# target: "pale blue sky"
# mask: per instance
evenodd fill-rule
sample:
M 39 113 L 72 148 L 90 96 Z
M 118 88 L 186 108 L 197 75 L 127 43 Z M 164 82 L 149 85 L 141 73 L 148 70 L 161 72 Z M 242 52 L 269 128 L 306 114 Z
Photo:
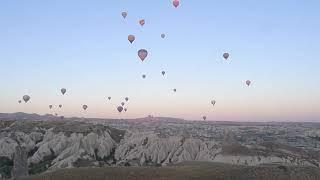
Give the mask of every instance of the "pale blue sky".
M 208 0 L 181 0 L 181 7 L 174 9 L 170 0 L 44 0 L 0 0 L 0 7 L 0 112 L 11 112 L 20 111 L 42 113 L 49 113 L 48 104 L 64 104 L 64 110 L 57 110 L 59 114 L 69 116 L 122 117 L 141 117 L 150 114 L 157 116 L 170 116 L 196 120 L 207 114 L 209 120 L 314 121 L 320 121 L 320 20 L 320 2 L 316 0 L 303 1 L 299 0 L 267 0 L 263 1 L 249 0 L 226 0 L 222 1 Z M 127 113 L 119 115 L 114 107 L 121 103 L 127 95 L 130 99 Z M 142 64 L 136 53 L 141 47 L 149 50 L 149 56 Z M 16 104 L 24 94 L 30 94 L 32 100 L 27 104 Z M 129 34 L 136 35 L 136 40 L 132 45 L 126 40 Z M 230 60 L 227 62 L 222 59 L 223 52 L 230 52 Z M 67 96 L 63 97 L 58 92 L 63 87 L 68 89 Z M 253 81 L 252 87 L 247 88 L 243 82 L 248 79 Z M 147 23 L 141 28 L 138 24 L 139 18 L 144 18 Z M 81 110 L 82 104 L 89 104 L 88 113 Z M 121 11 L 127 11 L 129 16 L 124 20 L 121 15 Z M 211 99 L 215 99 L 217 103 L 215 109 L 210 106 Z M 107 96 L 112 96 L 112 104 L 106 101 Z M 162 78 L 161 70 L 167 71 L 167 76 Z M 161 33 L 166 33 L 166 39 L 159 38 Z M 147 79 L 140 78 L 143 73 L 147 74 Z M 172 91 L 173 87 L 178 89 L 176 95 Z

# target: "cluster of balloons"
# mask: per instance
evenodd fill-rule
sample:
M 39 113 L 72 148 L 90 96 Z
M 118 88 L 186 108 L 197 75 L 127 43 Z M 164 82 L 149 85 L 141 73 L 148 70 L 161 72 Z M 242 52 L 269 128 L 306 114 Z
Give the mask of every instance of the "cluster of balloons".
M 142 49 L 138 50 L 138 56 L 143 63 L 145 59 L 146 59 L 148 55 L 148 51 L 145 49 Z M 120 113 L 123 111 L 127 112 L 127 108 L 125 106 L 125 102 L 121 102 L 119 106 L 117 106 L 116 110 Z M 128 34 L 128 40 L 132 45 L 136 39 L 135 35 L 130 34 L 129 36 Z M 172 0 L 172 5 L 177 9 L 180 4 L 180 0 Z M 30 100 L 30 96 L 28 95 L 24 95 L 22 98 L 25 103 L 29 102 Z M 230 56 L 231 55 L 227 52 L 226 52 L 221 56 L 226 60 L 228 60 Z M 146 22 L 145 19 L 141 19 L 139 20 L 139 24 L 142 28 L 144 26 Z M 67 93 L 67 89 L 62 87 L 60 91 L 62 95 L 65 95 Z M 124 11 L 121 14 L 124 19 L 126 19 L 128 15 L 128 12 Z M 88 105 L 84 104 L 83 106 L 82 104 L 82 108 L 85 112 L 88 108 Z M 246 80 L 245 83 L 248 86 L 252 85 L 250 80 Z M 211 100 L 211 105 L 214 107 L 216 103 L 216 100 Z M 166 36 L 167 35 L 163 33 L 160 36 L 163 40 Z M 130 98 L 126 97 L 123 99 L 127 102 L 130 100 L 128 99 Z M 52 109 L 54 105 L 50 104 L 48 109 Z M 165 76 L 166 72 L 164 71 L 161 72 L 162 76 Z M 207 118 L 205 115 L 201 118 L 204 120 L 208 119 Z M 146 74 L 143 74 L 142 77 L 144 79 L 147 77 Z M 177 90 L 178 89 L 174 88 L 173 90 L 176 94 Z M 62 104 L 61 104 L 57 106 L 60 108 L 62 108 Z M 109 95 L 108 99 L 109 101 L 112 99 Z M 18 102 L 19 104 L 23 101 L 19 100 Z M 60 117 L 63 119 L 63 116 Z

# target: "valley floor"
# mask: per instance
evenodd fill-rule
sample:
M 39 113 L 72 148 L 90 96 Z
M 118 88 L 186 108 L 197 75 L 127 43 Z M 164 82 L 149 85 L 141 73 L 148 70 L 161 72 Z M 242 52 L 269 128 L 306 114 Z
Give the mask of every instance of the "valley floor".
M 283 166 L 281 165 L 267 165 L 251 167 L 245 166 L 240 166 L 217 163 L 203 162 L 185 162 L 173 166 L 161 167 L 120 167 L 98 168 L 83 168 L 63 169 L 51 172 L 47 172 L 39 175 L 21 178 L 23 180 L 66 180 L 74 179 L 79 180 L 168 180 L 220 180 L 298 180 L 320 180 L 320 169 L 313 167 Z

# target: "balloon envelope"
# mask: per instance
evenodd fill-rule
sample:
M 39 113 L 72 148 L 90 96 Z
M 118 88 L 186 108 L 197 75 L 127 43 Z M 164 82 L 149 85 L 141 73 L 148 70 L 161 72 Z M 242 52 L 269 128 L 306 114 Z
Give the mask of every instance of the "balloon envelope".
M 160 72 L 163 74 L 161 75 L 165 75 L 166 72 L 164 71 Z
M 203 120 L 206 120 L 207 117 L 205 116 L 203 116 Z
M 118 106 L 117 109 L 119 113 L 121 113 L 123 109 L 123 107 L 122 106 Z
M 111 100 L 111 97 L 108 97 L 108 100 Z
M 49 109 L 52 109 L 53 105 L 49 105 Z
M 26 103 L 30 100 L 30 96 L 28 95 L 24 95 L 23 98 L 24 102 Z
M 215 100 L 212 100 L 211 103 L 213 106 L 217 103 L 216 102 Z
M 59 108 L 62 108 L 62 105 L 59 105 Z
M 127 110 L 127 108 L 124 108 L 125 113 Z
M 165 38 L 166 35 L 165 34 L 161 34 L 161 38 Z
M 180 2 L 179 0 L 173 0 L 173 6 L 176 8 L 179 6 Z
M 178 90 L 174 89 L 172 90 L 175 92 Z
M 229 53 L 224 53 L 223 56 L 223 57 L 226 61 L 229 57 Z
M 85 110 L 89 107 L 87 105 L 83 105 L 83 109 Z
M 142 18 L 139 22 L 140 25 L 143 26 L 144 26 L 145 22 L 144 18 L 143 20 Z
M 122 17 L 125 18 L 127 17 L 127 12 L 122 12 Z
M 250 80 L 247 80 L 246 83 L 247 86 L 250 86 L 251 82 Z
M 128 37 L 128 41 L 132 44 L 135 40 L 135 36 L 133 35 L 129 35 Z
M 130 98 L 126 97 L 125 100 L 128 101 L 129 99 Z
M 126 103 L 122 102 L 121 105 L 124 106 L 125 104 Z
M 145 80 L 146 76 L 147 75 L 142 75 L 142 79 L 143 77 Z
M 19 100 L 18 102 L 20 105 L 21 101 L 21 100 Z
M 148 51 L 144 49 L 140 49 L 138 52 L 138 55 L 142 62 L 143 61 L 145 60 L 145 59 L 148 55 Z
M 61 92 L 63 95 L 66 93 L 66 89 L 64 88 L 63 89 L 62 87 Z

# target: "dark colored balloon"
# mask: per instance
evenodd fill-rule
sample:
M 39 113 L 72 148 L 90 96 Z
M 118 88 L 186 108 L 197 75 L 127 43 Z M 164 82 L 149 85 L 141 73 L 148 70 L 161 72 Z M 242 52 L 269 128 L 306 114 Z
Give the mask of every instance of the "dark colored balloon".
M 129 99 L 130 98 L 126 97 L 125 100 L 128 101 Z
M 122 106 L 118 106 L 117 109 L 120 114 L 123 110 L 123 107 Z
M 127 112 L 127 108 L 124 108 L 124 111 Z
M 249 80 L 247 80 L 246 83 L 247 86 L 250 86 L 251 85 L 251 81 Z
M 111 97 L 108 97 L 108 100 L 111 100 Z
M 124 106 L 125 104 L 126 103 L 122 102 L 121 105 Z
M 174 89 L 172 90 L 175 92 L 178 90 Z
M 163 74 L 161 75 L 165 75 L 166 72 L 164 71 L 160 72 Z
M 205 116 L 203 116 L 203 120 L 206 120 L 208 118 Z
M 83 105 L 83 109 L 86 110 L 87 110 L 88 106 L 87 105 Z
M 122 12 L 122 17 L 125 19 L 127 16 L 127 12 Z
M 129 35 L 128 37 L 128 41 L 132 44 L 135 40 L 135 36 L 133 35 Z
M 24 95 L 23 98 L 24 102 L 26 103 L 30 100 L 30 96 L 28 95 Z
M 165 34 L 161 34 L 161 38 L 165 38 L 166 35 Z
M 65 94 L 67 90 L 64 88 L 63 89 L 62 87 L 61 92 L 63 95 Z
M 145 59 L 148 55 L 148 51 L 144 49 L 140 49 L 138 52 L 138 55 L 142 62 L 143 61 L 145 60 Z
M 223 57 L 226 61 L 229 57 L 229 53 L 224 53 L 223 56 Z
M 142 78 L 145 79 L 146 77 L 146 75 L 142 75 Z
M 145 22 L 144 18 L 143 20 L 142 18 L 139 22 L 140 25 L 143 26 L 144 26 Z
M 49 109 L 52 109 L 53 105 L 49 105 Z
M 62 108 L 62 105 L 59 105 L 59 108 Z
M 19 105 L 22 101 L 20 100 L 18 101 Z
M 179 0 L 173 0 L 173 6 L 176 8 L 179 6 L 180 2 Z

